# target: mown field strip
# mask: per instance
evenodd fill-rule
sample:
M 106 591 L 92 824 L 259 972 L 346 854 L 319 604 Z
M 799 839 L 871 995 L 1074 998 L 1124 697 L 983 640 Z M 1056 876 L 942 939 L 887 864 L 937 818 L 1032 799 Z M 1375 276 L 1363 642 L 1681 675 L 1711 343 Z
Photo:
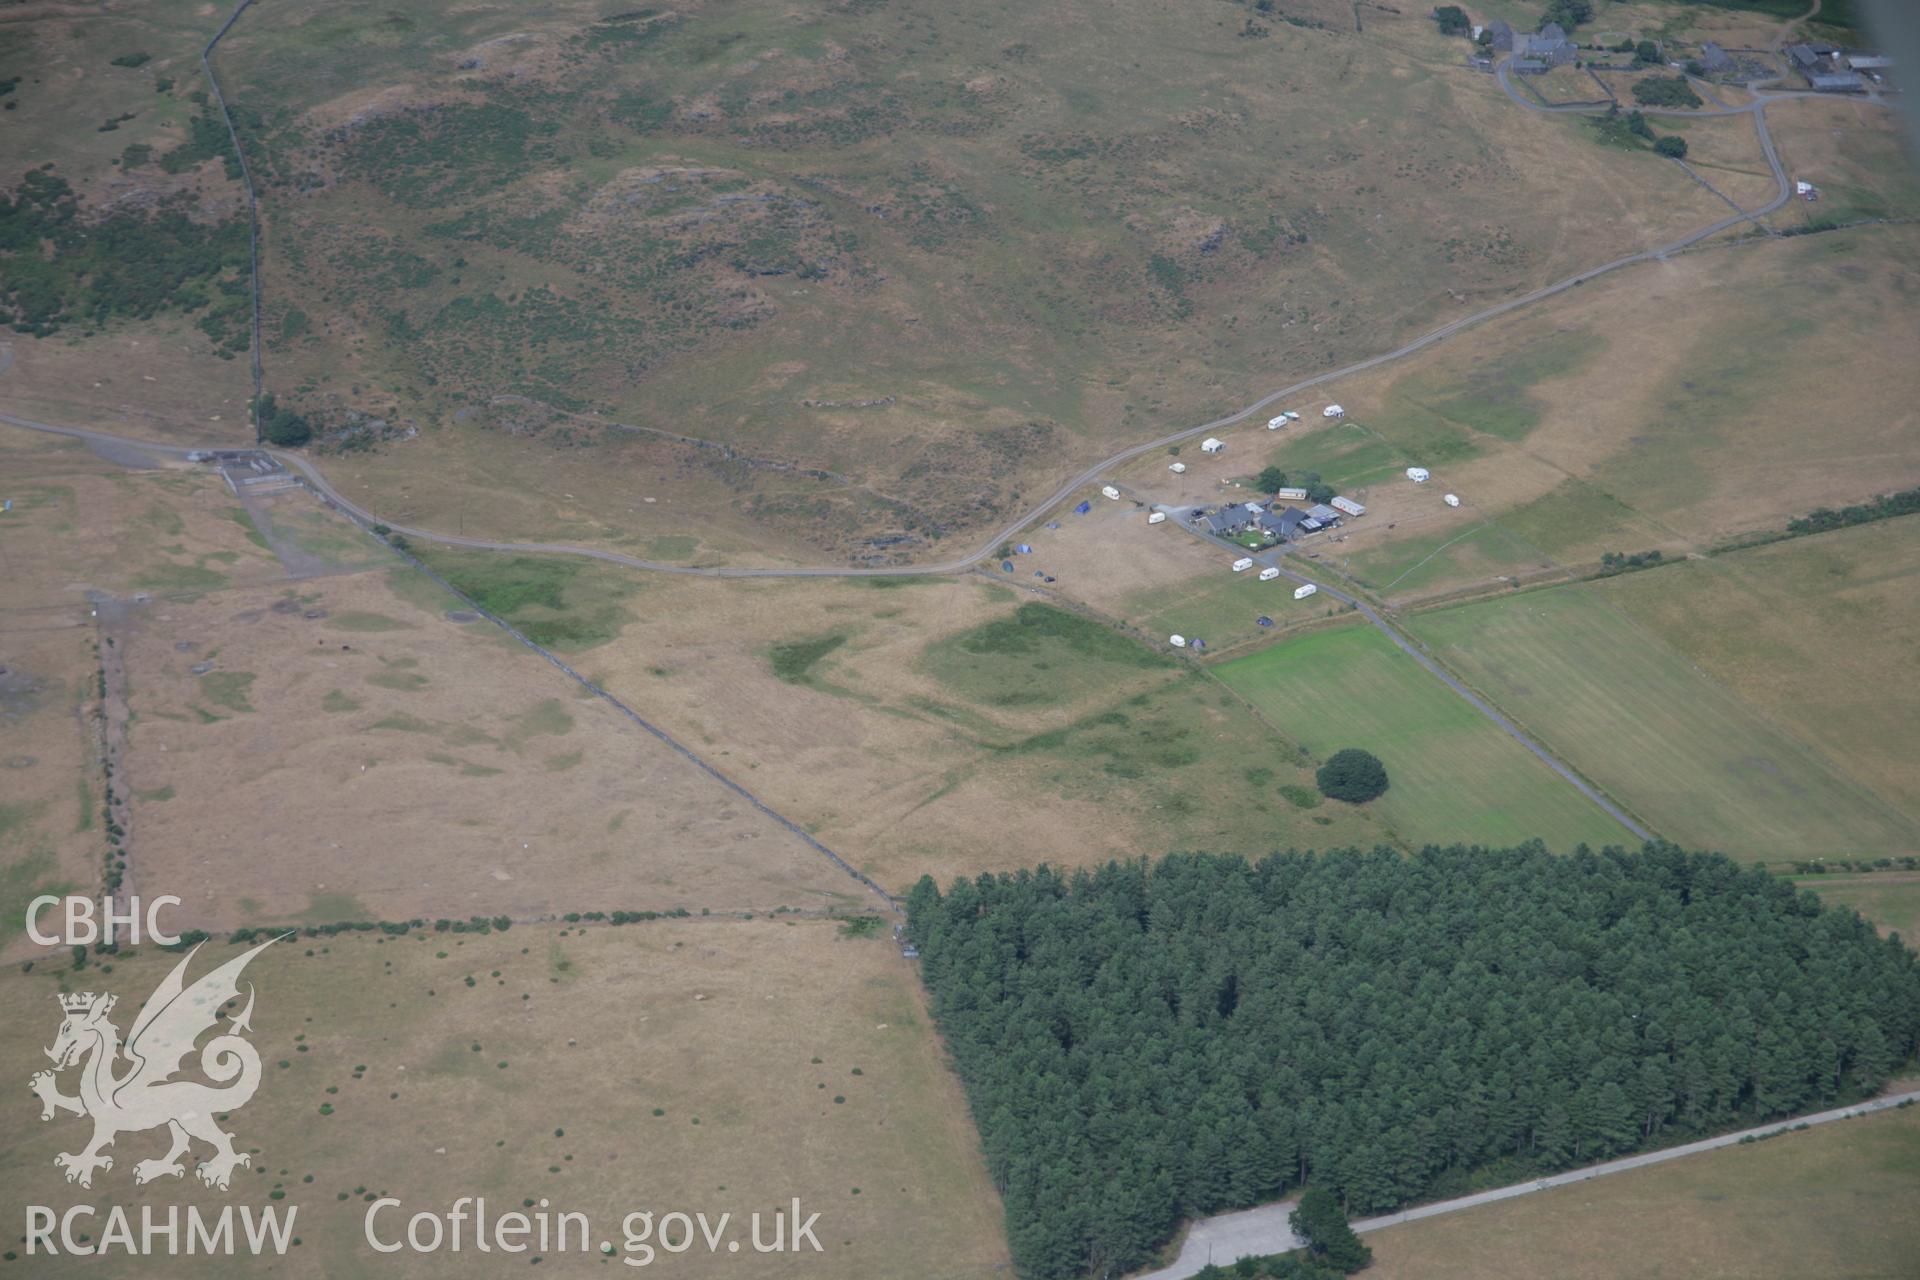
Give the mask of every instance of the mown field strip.
M 1559 850 L 1578 844 L 1634 844 L 1633 837 L 1478 711 L 1428 674 L 1375 628 L 1354 626 L 1311 634 L 1215 668 L 1215 673 L 1319 757 L 1352 745 L 1372 751 L 1386 764 L 1393 786 L 1376 804 L 1383 818 L 1411 843 L 1512 843 L 1538 838 Z
M 1913 825 L 1806 745 L 1695 669 L 1681 654 L 1613 609 L 1586 587 L 1567 587 L 1441 610 L 1408 619 L 1408 630 L 1460 675 L 1548 742 L 1559 755 L 1614 794 L 1632 797 L 1635 808 L 1668 837 L 1692 847 L 1714 847 L 1744 859 L 1798 855 L 1816 847 L 1840 855 L 1902 851 L 1913 847 Z

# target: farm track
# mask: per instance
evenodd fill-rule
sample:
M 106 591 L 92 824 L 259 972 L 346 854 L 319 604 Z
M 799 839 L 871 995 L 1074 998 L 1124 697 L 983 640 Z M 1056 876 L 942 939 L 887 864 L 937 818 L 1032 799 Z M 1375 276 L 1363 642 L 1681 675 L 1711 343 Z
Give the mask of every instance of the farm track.
M 1105 473 L 1147 454 L 1244 421 L 1279 401 L 1336 380 L 1400 360 L 1457 333 L 1629 266 L 1663 259 L 1747 221 L 1770 214 L 1788 203 L 1791 187 L 1766 124 L 1765 107 L 1775 99 L 1831 96 L 1798 91 L 1770 91 L 1748 106 L 1689 112 L 1646 108 L 1647 113 L 1689 116 L 1751 116 L 1777 188 L 1774 198 L 1757 210 L 1736 212 L 1665 244 L 1621 257 L 1434 328 L 1395 349 L 1283 386 L 1226 415 L 1124 449 L 1071 477 L 1021 515 L 993 532 L 971 554 L 934 564 L 878 567 L 827 566 L 693 566 L 646 560 L 603 549 L 566 544 L 484 539 L 395 524 L 352 502 L 330 484 L 316 466 L 303 457 L 272 448 L 261 450 L 304 476 L 317 492 L 364 523 L 381 523 L 408 537 L 465 549 L 582 556 L 651 572 L 710 577 L 859 577 L 942 576 L 965 571 L 989 559 L 998 546 Z M 234 447 L 230 445 L 164 445 L 81 428 L 45 424 L 0 413 L 0 423 L 106 443 L 135 444 L 152 452 L 179 457 L 192 450 Z M 1550 107 L 1527 100 L 1511 83 L 1508 60 L 1496 67 L 1496 78 L 1509 99 L 1531 111 L 1593 113 L 1593 108 L 1580 106 Z M 209 80 L 219 89 L 209 56 L 252 2 L 242 0 L 202 54 Z M 233 139 L 245 174 L 245 157 L 236 134 Z M 1758 95 L 1761 80 L 1747 86 Z M 260 346 L 256 332 L 255 359 Z
M 1074 494 L 1112 470 L 1149 453 L 1243 422 L 1276 403 L 1312 388 L 1405 358 L 1461 331 L 1581 285 L 1600 276 L 1638 263 L 1660 260 L 1786 203 L 1785 180 L 1769 136 L 1762 135 L 1768 159 L 1783 186 L 1783 193 L 1761 210 L 1733 214 L 1665 245 L 1627 255 L 1435 328 L 1396 349 L 1292 383 L 1265 395 L 1235 412 L 1129 447 L 1071 477 L 1021 515 L 998 529 L 968 555 L 932 564 L 881 567 L 823 566 L 693 566 L 652 561 L 600 548 L 568 544 L 484 539 L 393 523 L 347 498 L 304 456 L 266 446 L 257 450 L 304 476 L 315 490 L 343 511 L 368 524 L 381 523 L 406 537 L 463 549 L 586 557 L 650 572 L 714 578 L 772 578 L 944 576 L 964 572 L 991 558 L 996 548 Z M 132 445 L 153 454 L 182 459 L 190 452 L 240 449 L 232 443 L 167 444 L 80 427 L 44 423 L 0 412 L 0 423 L 105 444 Z
M 1754 222 L 1786 205 L 1792 190 L 1766 122 L 1765 109 L 1774 99 L 1828 96 L 1799 91 L 1761 91 L 1757 80 L 1747 86 L 1757 97 L 1750 106 L 1687 112 L 1646 108 L 1649 114 L 1708 116 L 1750 115 L 1777 189 L 1771 201 L 1749 212 L 1728 201 L 1734 212 L 1666 244 L 1629 254 L 1434 328 L 1395 349 L 1281 387 L 1228 414 L 1124 449 L 1066 480 L 1024 514 L 995 531 L 971 554 L 937 564 L 881 567 L 767 566 L 692 566 L 651 561 L 600 548 L 559 543 L 519 542 L 469 537 L 387 522 L 342 494 L 307 457 L 268 447 L 260 450 L 301 476 L 324 500 L 368 529 L 377 523 L 405 537 L 463 549 L 590 558 L 648 572 L 715 578 L 785 578 L 942 576 L 963 573 L 991 558 L 996 548 L 1108 472 L 1146 454 L 1243 422 L 1282 400 L 1318 386 L 1400 360 L 1464 330 L 1580 286 L 1603 275 L 1644 262 L 1659 261 L 1746 222 Z M 1646 839 L 1648 831 L 1436 662 L 1370 604 L 1324 585 L 1326 593 L 1349 604 L 1396 645 L 1633 834 Z M 890 896 L 813 837 L 497 617 L 487 614 L 492 621 L 775 819 L 882 896 Z M 234 447 L 217 444 L 198 446 L 163 444 L 84 428 L 43 423 L 0 412 L 0 422 L 104 445 L 132 446 L 155 455 L 182 459 L 191 451 Z M 1593 107 L 1543 106 L 1519 94 L 1511 82 L 1508 60 L 1496 67 L 1496 78 L 1509 99 L 1528 110 L 1593 114 Z M 207 76 L 219 93 L 210 54 L 252 2 L 242 0 L 202 54 Z M 255 261 L 255 358 L 258 363 L 258 270 Z M 1777 49 L 1794 24 L 1789 21 L 1774 42 Z M 233 139 L 245 173 L 245 158 L 236 133 Z M 1308 580 L 1283 569 L 1296 582 Z

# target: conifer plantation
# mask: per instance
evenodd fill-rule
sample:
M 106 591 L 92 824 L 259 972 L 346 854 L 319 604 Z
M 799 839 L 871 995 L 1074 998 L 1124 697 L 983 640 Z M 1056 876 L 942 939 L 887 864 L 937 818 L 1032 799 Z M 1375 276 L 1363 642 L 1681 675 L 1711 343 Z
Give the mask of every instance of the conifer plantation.
M 1668 845 L 1557 857 L 1539 847 L 1281 854 L 1258 861 L 1193 853 L 1064 875 L 1048 869 L 957 882 L 944 894 L 927 878 L 911 894 L 908 925 L 1004 1200 L 1015 1265 L 1029 1279 L 1120 1273 L 1146 1262 L 1186 1218 L 1268 1201 L 1309 1185 L 1330 1190 L 1355 1215 L 1846 1102 L 1877 1090 L 1920 1038 L 1920 968 L 1903 943 L 1765 873 Z

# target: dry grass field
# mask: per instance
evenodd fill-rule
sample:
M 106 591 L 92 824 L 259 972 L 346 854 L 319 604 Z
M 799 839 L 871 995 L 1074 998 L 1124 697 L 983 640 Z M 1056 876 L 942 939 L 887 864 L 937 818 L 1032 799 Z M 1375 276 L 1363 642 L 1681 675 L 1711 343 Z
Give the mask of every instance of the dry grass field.
M 1920 1253 L 1920 1220 L 1898 1208 L 1910 1202 L 1920 1173 L 1920 1108 L 1907 1108 L 1693 1156 L 1660 1166 L 1371 1233 L 1365 1238 L 1376 1259 L 1367 1274 L 1385 1280 L 1457 1280 L 1528 1280 L 1547 1275 L 1574 1280 L 1749 1280 L 1754 1277 L 1831 1277 L 1835 1280 L 1888 1280 L 1912 1274 L 1912 1259 Z
M 128 662 L 135 718 L 124 777 L 137 794 L 157 797 L 135 809 L 135 885 L 182 895 L 208 927 L 267 922 L 541 915 L 602 905 L 630 910 L 819 908 L 857 899 L 864 891 L 819 855 L 484 620 L 458 621 L 460 602 L 405 568 L 154 603 L 131 613 L 119 642 Z
M 218 478 L 174 469 L 129 470 L 76 443 L 0 427 L 0 498 L 12 503 L 0 519 L 0 718 L 7 744 L 0 748 L 0 947 L 19 941 L 26 901 L 41 890 L 95 891 L 103 875 L 105 778 L 99 633 L 92 605 L 96 594 L 165 596 L 279 579 L 283 572 Z
M 1813 182 L 1822 195 L 1818 201 L 1794 200 L 1773 218 L 1777 226 L 1794 226 L 1910 215 L 1920 202 L 1920 179 L 1897 130 L 1889 127 L 1890 111 L 1852 101 L 1827 99 L 1781 103 L 1769 108 L 1769 122 L 1782 160 L 1791 178 Z
M 255 440 L 247 409 L 250 392 L 245 361 L 222 361 L 211 354 L 205 335 L 176 317 L 164 316 L 150 320 L 121 322 L 110 332 L 82 338 L 69 331 L 45 339 L 7 332 L 0 340 L 0 363 L 10 354 L 11 362 L 0 375 L 0 404 L 10 413 L 31 420 L 86 427 L 129 436 L 189 444 L 209 443 L 250 444 Z
M 127 673 L 117 789 L 131 798 L 129 888 L 176 893 L 198 903 L 195 925 L 507 914 L 516 918 L 579 909 L 611 892 L 625 910 L 812 908 L 864 897 L 866 892 L 786 832 L 418 574 L 300 490 L 252 500 L 251 515 L 215 474 L 196 468 L 131 469 L 73 442 L 7 429 L 0 436 L 0 482 L 13 508 L 0 517 L 0 552 L 11 576 L 0 610 L 4 705 L 11 730 L 0 793 L 7 901 L 51 882 L 92 889 L 102 855 L 98 634 Z M 515 622 L 551 644 L 591 644 L 623 617 L 621 584 L 593 582 L 589 601 L 556 624 L 537 598 L 520 605 Z M 18 931 L 19 910 L 7 908 L 6 938 Z
M 527 926 L 496 934 L 297 939 L 268 948 L 245 972 L 258 993 L 253 1025 L 266 1076 L 257 1096 L 226 1124 L 253 1158 L 223 1198 L 187 1179 L 133 1186 L 134 1161 L 161 1154 L 164 1133 L 125 1133 L 114 1146 L 115 1166 L 86 1191 L 63 1184 L 51 1157 L 83 1140 L 83 1122 L 66 1115 L 44 1125 L 25 1093 L 5 1113 L 0 1175 L 12 1195 L 58 1208 L 74 1203 L 146 1205 L 233 1203 L 298 1209 L 296 1246 L 274 1273 L 301 1277 L 525 1275 L 530 1258 L 474 1253 L 378 1256 L 362 1240 L 362 1217 L 376 1192 L 443 1213 L 459 1195 L 485 1196 L 492 1216 L 540 1199 L 588 1215 L 598 1241 L 622 1242 L 621 1219 L 634 1210 L 733 1213 L 733 1237 L 748 1240 L 747 1216 L 800 1198 L 824 1251 L 800 1256 L 660 1252 L 646 1274 L 982 1280 L 1007 1273 L 998 1199 L 986 1175 L 958 1084 L 945 1068 L 913 969 L 885 937 L 845 938 L 835 922 L 764 916 L 601 927 Z M 0 1005 L 15 1033 L 0 1048 L 0 1069 L 13 1082 L 46 1065 L 39 1048 L 54 1039 L 57 990 L 113 990 L 121 1029 L 177 957 L 151 950 L 72 973 L 62 961 L 0 974 Z M 8 1275 L 130 1274 L 121 1259 L 19 1259 L 0 1268 Z M 256 1261 L 159 1258 L 140 1263 L 141 1275 L 257 1275 Z M 548 1250 L 541 1270 L 576 1275 L 602 1258 Z M 194 976 L 237 950 L 214 941 L 195 960 Z
M 1610 605 L 1606 595 L 1583 583 L 1421 613 L 1408 628 L 1433 654 L 1660 834 L 1688 848 L 1712 848 L 1751 861 L 1804 856 L 1814 848 L 1833 856 L 1904 854 L 1920 849 L 1920 826 L 1795 733 L 1795 722 L 1772 719 L 1702 672 L 1688 656 Z M 1900 743 L 1882 742 L 1891 768 L 1912 755 Z M 1888 700 L 1912 706 L 1912 700 L 1895 691 Z M 1829 646 L 1844 654 L 1847 640 L 1839 636 Z
M 104 852 L 100 731 L 96 719 L 98 666 L 92 630 L 79 620 L 36 611 L 0 607 L 0 808 L 0 948 L 9 947 L 22 933 L 27 901 L 41 893 L 86 892 L 100 882 Z
M 1299 404 L 1303 421 L 1274 434 L 1257 421 L 1222 432 L 1230 474 L 1248 477 L 1270 462 L 1293 474 L 1315 471 L 1367 504 L 1369 515 L 1346 526 L 1347 541 L 1318 547 L 1328 561 L 1399 604 L 1514 577 L 1550 576 L 1595 563 L 1604 551 L 1708 549 L 1740 533 L 1779 528 L 1793 515 L 1920 483 L 1911 363 L 1902 354 L 1920 343 L 1920 325 L 1904 297 L 1920 280 L 1920 237 L 1907 227 L 1876 227 L 1693 253 L 1616 275 L 1460 335 L 1399 364 L 1316 389 Z M 1165 459 L 1128 472 L 1143 499 L 1159 500 Z M 1329 424 L 1314 412 L 1330 400 L 1347 406 L 1347 420 Z M 1432 470 L 1432 483 L 1415 487 L 1401 473 L 1414 463 Z M 1439 501 L 1450 490 L 1463 499 L 1456 509 Z
M 1042 862 L 1077 865 L 1192 848 L 1258 851 L 1394 841 L 1391 832 L 1360 814 L 1317 801 L 1307 759 L 1293 740 L 1260 721 L 1235 696 L 1165 650 L 979 575 L 959 579 L 903 582 L 727 581 L 650 577 L 625 602 L 616 635 L 571 658 L 583 672 L 719 765 L 890 889 L 902 893 L 924 873 L 945 879 Z M 485 600 L 498 584 L 499 557 L 432 555 L 432 563 Z M 571 629 L 581 612 L 572 610 L 534 619 Z
M 1920 698 L 1915 695 L 1916 656 L 1912 639 L 1920 625 L 1920 542 L 1911 517 L 1844 529 L 1605 580 L 1588 589 L 1681 654 L 1692 667 L 1807 742 L 1913 820 L 1920 820 L 1920 782 L 1910 764 L 1920 749 Z
M 97 455 L 83 443 L 0 425 L 0 497 L 12 500 L 12 510 L 0 516 L 0 550 L 7 558 L 8 591 L 0 606 L 10 610 L 38 609 L 69 617 L 74 609 L 84 618 L 90 590 L 114 594 L 190 592 L 276 581 L 286 575 L 239 502 L 216 473 L 173 465 L 129 467 Z

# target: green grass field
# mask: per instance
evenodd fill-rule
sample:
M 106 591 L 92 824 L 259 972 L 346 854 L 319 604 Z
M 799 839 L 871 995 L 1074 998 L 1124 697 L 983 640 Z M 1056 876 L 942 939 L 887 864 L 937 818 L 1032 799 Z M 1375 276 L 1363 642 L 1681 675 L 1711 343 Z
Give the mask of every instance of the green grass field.
M 1479 576 L 1516 573 L 1541 567 L 1544 558 L 1539 551 L 1492 519 L 1481 519 L 1459 529 L 1449 529 L 1420 537 L 1397 539 L 1353 556 L 1349 567 L 1358 582 L 1385 595 L 1414 591 L 1427 586 Z
M 1026 602 L 1010 616 L 979 625 L 930 646 L 920 665 L 966 701 L 1001 708 L 1049 706 L 1081 699 L 1137 679 L 1143 673 L 1172 667 L 1173 660 L 1103 623 L 1049 605 Z
M 1305 484 L 1307 475 L 1314 474 L 1338 490 L 1350 490 L 1387 478 L 1410 464 L 1403 447 L 1356 420 L 1347 419 L 1284 440 L 1264 460 L 1286 472 L 1291 484 Z
M 1660 834 L 1691 847 L 1716 848 L 1740 858 L 1764 859 L 1819 849 L 1838 855 L 1911 850 L 1915 834 L 1912 824 L 1793 735 L 1696 670 L 1687 659 L 1582 586 L 1543 591 L 1419 615 L 1410 622 L 1410 630 L 1439 657 L 1577 768 L 1607 789 Z
M 1914 820 L 1920 820 L 1920 773 L 1911 766 L 1920 750 L 1920 698 L 1915 695 L 1913 638 L 1920 624 L 1920 529 L 1910 517 L 1804 537 L 1596 583 L 1592 591 L 1683 655 L 1687 662 L 1794 732 Z
M 1573 373 L 1586 366 L 1605 346 L 1605 339 L 1587 329 L 1555 330 L 1516 345 L 1498 362 L 1463 369 L 1449 367 L 1443 372 L 1404 381 L 1395 387 L 1402 427 L 1418 418 L 1417 409 L 1455 424 L 1512 441 L 1522 440 L 1541 420 L 1549 404 L 1534 393 L 1536 385 Z
M 1577 844 L 1633 843 L 1628 833 L 1370 626 L 1352 626 L 1310 634 L 1214 668 L 1218 675 L 1319 758 L 1350 745 L 1373 751 L 1386 765 L 1393 785 L 1376 803 L 1382 818 L 1409 842 L 1509 844 L 1539 837 L 1558 850 Z
M 1265 615 L 1280 626 L 1322 616 L 1337 607 L 1325 597 L 1295 602 L 1291 593 L 1295 583 L 1287 579 L 1262 582 L 1250 571 L 1239 574 L 1214 573 L 1198 574 L 1181 581 L 1136 592 L 1123 600 L 1120 612 L 1159 639 L 1174 633 L 1204 639 L 1210 652 L 1218 654 L 1271 639 L 1275 632 L 1259 626 L 1256 619 Z
M 573 558 L 518 556 L 480 552 L 451 552 L 430 545 L 413 549 L 460 592 L 512 624 L 536 643 L 564 652 L 577 652 L 603 644 L 617 636 L 630 615 L 621 602 L 643 588 L 639 576 Z

